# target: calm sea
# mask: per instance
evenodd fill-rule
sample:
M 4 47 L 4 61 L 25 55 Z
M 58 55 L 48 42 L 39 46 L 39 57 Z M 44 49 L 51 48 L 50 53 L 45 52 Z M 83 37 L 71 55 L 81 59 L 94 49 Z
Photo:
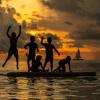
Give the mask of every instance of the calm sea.
M 1 60 L 0 63 L 0 100 L 100 100 L 100 61 L 72 61 L 72 71 L 95 71 L 97 72 L 97 76 L 95 77 L 85 77 L 61 78 L 48 78 L 40 77 L 42 78 L 37 77 L 31 78 L 22 77 L 18 78 L 8 77 L 4 75 L 9 72 L 15 71 L 19 72 L 16 70 L 15 62 L 14 60 L 10 60 L 5 67 L 6 68 L 2 68 L 1 66 L 4 60 Z M 27 71 L 27 68 L 25 60 L 22 60 L 20 63 L 20 69 L 19 71 Z M 58 61 L 56 60 L 54 64 L 55 67 L 57 67 L 57 65 Z M 66 70 L 68 71 L 67 67 Z M 49 68 L 48 66 L 47 69 Z

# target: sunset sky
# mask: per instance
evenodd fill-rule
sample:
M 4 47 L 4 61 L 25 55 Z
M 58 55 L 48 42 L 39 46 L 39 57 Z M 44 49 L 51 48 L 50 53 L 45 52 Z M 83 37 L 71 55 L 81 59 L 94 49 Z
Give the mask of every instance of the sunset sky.
M 43 36 L 46 38 L 47 36 L 51 36 L 53 38 L 54 42 L 53 42 L 59 49 L 62 53 L 62 55 L 67 55 L 69 54 L 74 57 L 77 49 L 79 47 L 82 53 L 82 56 L 86 59 L 100 59 L 100 1 L 98 0 L 0 0 L 0 51 L 7 51 L 9 47 L 8 38 L 7 40 L 6 31 L 8 26 L 12 24 L 13 28 L 11 31 L 13 30 L 17 32 L 18 28 L 18 24 L 22 24 L 22 34 L 18 43 L 18 48 L 23 48 L 23 46 L 29 39 L 29 35 L 34 35 L 37 37 L 36 39 L 39 44 L 40 40 L 40 37 Z

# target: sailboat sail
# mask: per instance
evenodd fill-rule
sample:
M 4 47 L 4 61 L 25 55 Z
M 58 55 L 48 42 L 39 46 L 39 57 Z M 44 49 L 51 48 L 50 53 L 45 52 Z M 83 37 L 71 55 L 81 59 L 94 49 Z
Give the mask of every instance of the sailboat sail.
M 75 60 L 83 60 L 81 57 L 80 51 L 79 47 L 76 53 Z

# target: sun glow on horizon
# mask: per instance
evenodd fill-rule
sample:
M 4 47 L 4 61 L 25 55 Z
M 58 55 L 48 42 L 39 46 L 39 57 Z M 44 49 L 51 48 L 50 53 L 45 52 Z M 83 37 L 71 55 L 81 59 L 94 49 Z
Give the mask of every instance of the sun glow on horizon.
M 73 44 L 75 41 L 76 40 L 72 39 L 68 36 L 71 34 L 67 31 L 62 31 L 56 30 L 59 28 L 55 28 L 55 29 L 51 27 L 52 28 L 49 28 L 50 24 L 46 29 L 46 25 L 48 24 L 44 25 L 45 23 L 42 21 L 49 22 L 47 23 L 52 22 L 54 21 L 52 20 L 56 21 L 54 20 L 58 21 L 58 17 L 54 10 L 51 10 L 41 4 L 40 0 L 27 0 L 29 1 L 25 0 L 5 0 L 3 1 L 2 2 L 2 6 L 8 9 L 9 8 L 14 8 L 16 12 L 16 15 L 15 13 L 14 17 L 18 23 L 23 23 L 23 21 L 25 21 L 27 26 L 28 26 L 26 30 L 25 31 L 26 35 L 27 34 L 38 36 L 38 34 L 44 33 L 46 34 L 50 33 L 54 35 L 57 35 L 60 39 L 60 43 L 61 41 L 62 45 L 63 46 L 59 47 L 60 52 L 69 52 L 73 53 L 74 51 L 74 54 L 77 50 L 77 47 L 74 47 Z M 91 49 L 88 45 L 87 47 L 81 48 L 80 49 L 82 53 L 91 53 L 93 52 L 92 47 Z M 29 28 L 30 27 L 32 23 L 37 25 L 37 29 Z M 43 0 L 46 2 L 49 0 Z M 57 25 L 54 22 L 55 26 Z M 52 16 L 49 15 L 52 14 Z M 64 23 L 59 23 L 62 24 Z M 71 28 L 71 25 L 70 26 Z

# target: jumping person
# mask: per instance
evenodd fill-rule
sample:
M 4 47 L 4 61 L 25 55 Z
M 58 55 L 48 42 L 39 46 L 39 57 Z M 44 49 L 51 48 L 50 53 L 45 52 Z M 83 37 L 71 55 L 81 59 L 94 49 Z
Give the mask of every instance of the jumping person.
M 19 69 L 18 64 L 18 54 L 17 43 L 19 36 L 20 38 L 21 32 L 21 25 L 19 25 L 19 33 L 16 37 L 16 33 L 14 32 L 11 33 L 11 35 L 9 35 L 9 31 L 11 28 L 11 26 L 9 26 L 7 31 L 7 35 L 10 41 L 10 48 L 8 54 L 8 56 L 6 60 L 2 66 L 3 68 L 5 66 L 7 62 L 11 57 L 13 54 L 15 56 L 17 65 L 16 64 L 17 68 L 18 69 Z
M 66 72 L 66 70 L 65 65 L 68 64 L 69 68 L 69 72 L 71 72 L 71 65 L 70 64 L 71 60 L 71 56 L 67 56 L 66 58 L 59 61 L 59 65 L 57 69 L 54 70 L 54 72 L 58 72 L 56 71 L 61 72 Z
M 28 66 L 28 72 L 30 72 L 30 61 L 34 61 L 35 59 L 36 53 L 36 49 L 38 53 L 39 51 L 38 46 L 35 42 L 35 37 L 33 36 L 31 36 L 30 39 L 31 42 L 28 43 L 24 46 L 25 50 L 28 46 L 29 48 L 29 52 L 27 56 L 28 56 L 27 62 Z
M 41 43 L 45 48 L 46 52 L 46 56 L 44 66 L 44 71 L 45 69 L 45 68 L 48 62 L 50 62 L 51 72 L 53 71 L 53 58 L 54 54 L 53 56 L 53 50 L 55 50 L 59 56 L 60 54 L 53 44 L 51 44 L 52 40 L 52 38 L 50 37 L 47 38 L 47 43 L 43 43 L 43 38 L 44 40 L 43 36 L 41 39 Z

